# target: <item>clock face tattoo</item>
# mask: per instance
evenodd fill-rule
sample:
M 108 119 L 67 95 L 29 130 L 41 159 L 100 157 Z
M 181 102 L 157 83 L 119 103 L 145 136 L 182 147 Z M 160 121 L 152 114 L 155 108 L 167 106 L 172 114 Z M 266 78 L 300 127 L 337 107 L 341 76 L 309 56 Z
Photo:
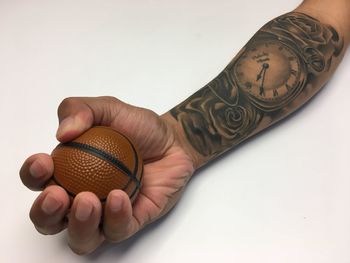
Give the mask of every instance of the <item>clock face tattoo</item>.
M 233 72 L 235 79 L 238 85 L 252 100 L 257 107 L 264 110 L 271 111 L 276 110 L 282 107 L 299 93 L 305 78 L 304 70 L 300 58 L 295 51 L 280 42 L 271 40 L 260 43 L 255 43 L 254 46 L 248 46 L 234 65 Z

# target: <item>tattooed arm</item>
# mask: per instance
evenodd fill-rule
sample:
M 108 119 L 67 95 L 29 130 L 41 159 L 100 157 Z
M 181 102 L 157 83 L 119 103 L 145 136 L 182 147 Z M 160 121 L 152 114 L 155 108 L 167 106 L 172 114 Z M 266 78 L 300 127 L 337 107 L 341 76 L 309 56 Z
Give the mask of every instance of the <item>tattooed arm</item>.
M 339 19 L 341 13 L 339 5 L 344 5 L 342 10 L 348 12 L 350 4 L 343 0 L 336 0 L 331 2 L 338 4 L 337 15 L 329 19 L 329 1 L 323 0 L 310 0 L 305 2 L 294 11 L 276 18 L 266 24 L 254 35 L 237 55 L 221 73 L 213 80 L 165 115 L 176 126 L 180 126 L 180 132 L 184 132 L 186 139 L 184 143 L 188 144 L 197 167 L 201 166 L 210 160 L 281 119 L 297 109 L 310 99 L 325 83 L 331 76 L 343 56 L 348 44 L 349 30 L 349 15 Z
M 167 213 L 177 201 L 194 170 L 210 160 L 291 113 L 313 96 L 330 77 L 339 63 L 349 42 L 350 26 L 350 11 L 349 0 L 307 0 L 293 12 L 274 19 L 261 28 L 223 71 L 214 80 L 183 102 L 161 117 L 151 111 L 126 104 L 114 98 L 107 97 L 91 98 L 69 98 L 64 100 L 59 107 L 58 112 L 60 123 L 56 137 L 62 142 L 67 142 L 78 136 L 93 125 L 102 125 L 117 129 L 132 139 L 138 147 L 145 162 L 142 187 L 133 206 L 127 194 L 120 190 L 112 190 L 103 206 L 93 193 L 83 192 L 76 196 L 74 200 L 70 200 L 68 193 L 58 186 L 52 185 L 44 189 L 54 172 L 53 160 L 49 155 L 41 154 L 32 155 L 24 163 L 20 172 L 21 179 L 28 188 L 43 190 L 34 203 L 30 213 L 31 219 L 38 231 L 44 234 L 55 234 L 67 227 L 67 232 L 69 245 L 77 254 L 90 253 L 105 240 L 119 242 L 131 236 L 147 225 Z

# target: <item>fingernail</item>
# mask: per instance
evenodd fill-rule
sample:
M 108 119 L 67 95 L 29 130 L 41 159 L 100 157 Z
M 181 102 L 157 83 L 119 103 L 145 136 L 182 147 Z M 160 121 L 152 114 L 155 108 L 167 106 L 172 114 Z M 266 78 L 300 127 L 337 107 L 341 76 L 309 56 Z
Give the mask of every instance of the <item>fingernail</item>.
M 75 212 L 75 216 L 77 220 L 82 221 L 87 221 L 90 217 L 92 213 L 93 207 L 91 203 L 87 201 L 83 200 L 79 200 L 77 204 L 76 210 Z
M 44 176 L 45 172 L 44 168 L 43 167 L 39 161 L 37 160 L 35 161 L 31 164 L 31 165 L 29 169 L 30 175 L 34 178 L 38 179 Z
M 41 208 L 45 214 L 49 215 L 53 215 L 62 205 L 62 203 L 60 202 L 50 194 L 48 194 L 45 198 L 41 206 Z
M 76 125 L 75 124 L 75 118 L 71 116 L 69 116 L 61 122 L 57 131 L 56 136 L 57 138 L 61 138 L 66 132 L 74 129 Z
M 116 213 L 117 213 L 121 210 L 122 206 L 122 202 L 121 198 L 117 196 L 112 194 L 109 201 L 109 207 L 111 211 L 111 212 Z

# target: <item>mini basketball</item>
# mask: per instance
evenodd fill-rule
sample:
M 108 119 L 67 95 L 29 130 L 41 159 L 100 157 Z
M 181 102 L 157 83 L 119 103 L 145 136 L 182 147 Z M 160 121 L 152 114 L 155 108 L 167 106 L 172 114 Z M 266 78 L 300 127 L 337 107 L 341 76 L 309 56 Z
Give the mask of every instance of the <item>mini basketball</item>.
M 135 200 L 140 188 L 142 179 L 143 165 L 142 159 L 136 148 L 127 137 L 113 129 L 107 127 L 97 126 L 90 129 L 74 140 L 66 143 L 61 143 L 55 148 L 51 154 L 54 162 L 54 174 L 52 179 L 54 183 L 64 188 L 73 197 L 80 192 L 87 191 L 95 193 L 102 203 L 105 201 L 110 191 L 116 189 L 120 189 L 126 192 L 132 201 Z

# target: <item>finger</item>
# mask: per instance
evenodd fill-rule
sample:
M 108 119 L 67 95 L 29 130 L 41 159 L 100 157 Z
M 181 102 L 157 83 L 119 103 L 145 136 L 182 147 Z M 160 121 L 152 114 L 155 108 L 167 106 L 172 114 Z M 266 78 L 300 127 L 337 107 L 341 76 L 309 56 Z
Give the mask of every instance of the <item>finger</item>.
M 20 170 L 20 177 L 24 185 L 25 185 L 32 190 L 42 190 L 46 183 L 50 178 L 53 174 L 54 166 L 52 159 L 49 155 L 45 154 L 35 154 L 27 159 L 22 166 Z
M 69 218 L 68 229 L 68 242 L 70 247 L 75 253 L 80 254 L 86 254 L 91 252 L 97 248 L 103 241 L 103 236 L 100 231 L 99 226 L 101 218 L 102 209 L 101 204 L 98 198 L 93 194 L 89 192 L 82 192 L 76 196 L 74 200 Z
M 59 232 L 65 228 L 65 216 L 68 211 L 70 203 L 69 198 L 67 194 L 64 189 L 58 186 L 49 186 L 41 193 L 33 204 L 30 213 L 30 217 L 36 228 L 40 233 L 45 234 L 55 234 Z
M 106 203 L 104 216 L 103 229 L 106 239 L 112 242 L 119 242 L 126 239 L 135 233 L 141 228 L 137 220 L 133 217 L 132 212 L 132 206 L 128 196 L 126 193 L 120 190 L 113 190 L 108 196 Z
M 56 136 L 59 141 L 65 142 L 73 139 L 89 128 L 94 125 L 104 125 L 109 126 L 119 107 L 115 107 L 117 103 L 122 104 L 122 102 L 112 97 L 98 97 L 94 98 L 90 97 L 73 97 L 71 98 L 67 98 L 62 101 L 58 108 L 58 115 L 60 124 Z

